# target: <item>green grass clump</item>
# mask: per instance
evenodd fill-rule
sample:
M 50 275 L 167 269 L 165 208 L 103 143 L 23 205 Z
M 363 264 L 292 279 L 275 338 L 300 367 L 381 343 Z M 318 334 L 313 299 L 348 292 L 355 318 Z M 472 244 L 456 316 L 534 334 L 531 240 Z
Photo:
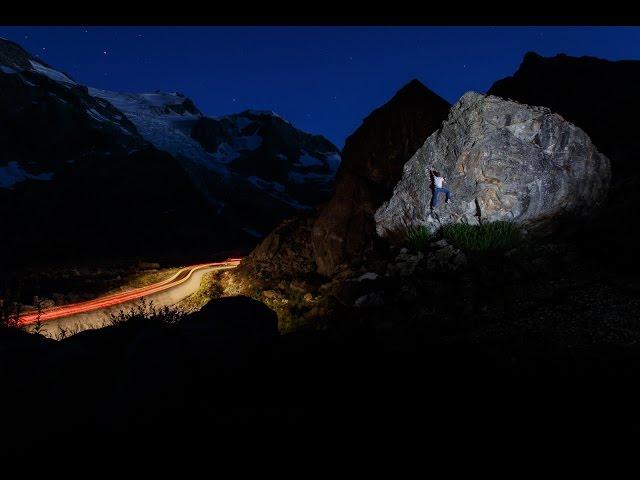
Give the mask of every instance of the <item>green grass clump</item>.
M 522 239 L 522 231 L 520 227 L 513 222 L 499 221 L 477 225 L 473 225 L 462 223 L 446 225 L 441 230 L 442 236 L 451 244 L 460 249 L 485 251 L 490 250 L 500 250 L 512 248 L 519 244 Z
M 406 235 L 406 240 L 407 246 L 411 249 L 415 251 L 423 251 L 427 249 L 430 242 L 434 239 L 434 235 L 427 227 L 423 226 L 419 226 L 408 229 Z

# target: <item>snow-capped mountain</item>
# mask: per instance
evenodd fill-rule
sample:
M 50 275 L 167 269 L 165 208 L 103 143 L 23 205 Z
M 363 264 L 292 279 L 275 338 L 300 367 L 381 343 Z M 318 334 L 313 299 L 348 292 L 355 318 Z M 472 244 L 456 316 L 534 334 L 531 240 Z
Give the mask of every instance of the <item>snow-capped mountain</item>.
M 0 132 L 0 188 L 10 188 L 18 183 L 30 180 L 51 180 L 58 169 L 77 160 L 77 156 L 89 149 L 93 152 L 140 148 L 144 142 L 131 122 L 108 102 L 89 95 L 87 88 L 78 84 L 68 75 L 31 56 L 17 44 L 0 39 L 0 99 L 2 128 Z M 67 128 L 77 123 L 77 129 Z
M 124 113 L 144 138 L 160 150 L 166 151 L 181 161 L 206 196 L 222 209 L 231 203 L 239 190 L 250 190 L 247 194 L 253 197 L 269 196 L 269 203 L 281 203 L 280 210 L 308 208 L 326 199 L 330 192 L 334 176 L 340 161 L 339 150 L 323 137 L 302 132 L 273 112 L 249 110 L 236 114 L 216 118 L 203 115 L 189 98 L 178 92 L 160 92 L 137 94 L 112 92 L 89 87 L 89 94 L 99 99 L 105 100 Z M 229 192 L 219 184 L 223 178 L 233 187 Z
M 78 83 L 72 76 L 29 54 L 17 44 L 0 38 L 0 226 L 16 235 L 4 235 L 0 247 L 4 252 L 19 247 L 37 249 L 42 243 L 58 252 L 70 252 L 76 244 L 103 241 L 106 249 L 113 249 L 122 229 L 131 232 L 122 248 L 131 249 L 132 235 L 145 251 L 157 237 L 179 249 L 199 243 L 212 250 L 249 243 L 298 210 L 313 206 L 327 198 L 339 160 L 339 150 L 324 138 L 302 132 L 272 112 L 248 111 L 217 118 L 204 116 L 189 98 L 179 93 L 127 94 L 89 88 Z

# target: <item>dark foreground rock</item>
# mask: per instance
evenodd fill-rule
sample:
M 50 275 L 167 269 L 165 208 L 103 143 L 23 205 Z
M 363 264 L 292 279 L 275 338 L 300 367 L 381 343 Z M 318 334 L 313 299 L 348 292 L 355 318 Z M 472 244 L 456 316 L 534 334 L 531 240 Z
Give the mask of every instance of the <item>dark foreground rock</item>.
M 216 444 L 243 451 L 302 448 L 330 443 L 352 449 L 354 440 L 359 445 L 414 442 L 416 428 L 451 444 L 463 437 L 475 447 L 490 440 L 548 441 L 550 431 L 560 435 L 613 434 L 621 424 L 626 432 L 639 426 L 636 404 L 640 398 L 633 387 L 640 370 L 640 352 L 632 343 L 638 339 L 638 327 L 603 314 L 590 317 L 591 329 L 578 329 L 578 336 L 564 326 L 586 321 L 574 294 L 550 297 L 547 302 L 559 315 L 546 315 L 544 308 L 533 309 L 512 328 L 485 312 L 468 312 L 470 324 L 452 323 L 446 307 L 455 295 L 455 276 L 433 278 L 389 279 L 400 287 L 409 282 L 427 282 L 413 286 L 422 297 L 440 284 L 435 311 L 420 314 L 416 302 L 386 304 L 360 308 L 361 315 L 348 319 L 349 329 L 341 334 L 318 332 L 277 336 L 267 343 L 254 341 L 254 331 L 272 333 L 273 315 L 251 299 L 231 299 L 211 306 L 199 321 L 208 323 L 200 329 L 192 317 L 177 325 L 132 322 L 71 337 L 61 342 L 44 342 L 35 337 L 29 364 L 16 361 L 15 351 L 1 351 L 0 364 L 13 366 L 2 371 L 3 452 L 33 453 L 28 446 L 46 445 L 41 454 L 72 452 L 76 455 L 103 452 L 106 447 L 134 454 L 210 450 Z M 228 325 L 245 315 L 251 325 L 246 329 L 220 331 L 215 322 Z M 606 330 L 622 335 L 617 341 L 593 341 L 591 334 Z M 592 302 L 610 293 L 600 287 L 596 296 L 590 288 L 583 291 Z M 572 312 L 568 323 L 563 320 L 562 307 Z M 499 270 L 504 261 L 496 260 L 494 267 Z M 458 302 L 455 307 L 462 311 L 465 302 Z M 499 300 L 494 294 L 488 304 Z M 597 317 L 603 325 L 596 329 Z
M 231 297 L 220 299 L 214 302 L 210 302 L 199 311 L 189 316 L 180 323 L 181 330 L 191 336 L 218 336 L 233 339 L 252 339 L 256 341 L 267 341 L 278 335 L 277 320 L 276 314 L 265 305 L 247 297 Z
M 458 101 L 441 129 L 434 133 L 405 165 L 402 180 L 396 185 L 392 197 L 375 213 L 376 229 L 381 236 L 401 235 L 409 228 L 425 224 L 432 232 L 449 223 L 475 224 L 497 221 L 513 221 L 530 225 L 553 222 L 570 215 L 586 217 L 603 202 L 609 188 L 610 168 L 608 159 L 598 151 L 584 132 L 546 108 L 533 107 L 495 97 L 469 92 Z M 431 168 L 441 173 L 453 195 L 451 204 L 445 204 L 442 197 L 438 206 L 431 210 L 432 192 Z

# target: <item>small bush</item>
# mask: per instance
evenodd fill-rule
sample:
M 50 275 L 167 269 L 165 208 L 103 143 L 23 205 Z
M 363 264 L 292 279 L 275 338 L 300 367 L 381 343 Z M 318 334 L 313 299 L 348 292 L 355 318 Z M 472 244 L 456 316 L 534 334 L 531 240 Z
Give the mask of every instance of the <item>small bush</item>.
M 441 235 L 451 244 L 458 248 L 469 250 L 478 250 L 482 251 L 507 249 L 515 247 L 522 240 L 522 231 L 520 227 L 514 223 L 502 221 L 487 223 L 478 226 L 461 223 L 447 225 L 441 228 Z
M 411 228 L 407 231 L 406 238 L 406 242 L 408 247 L 413 250 L 418 251 L 424 251 L 428 247 L 430 242 L 434 239 L 434 235 L 427 227 L 423 226 L 420 226 Z
M 57 331 L 53 336 L 54 339 L 60 341 L 65 339 L 78 333 L 82 330 L 80 324 L 76 324 L 68 328 L 64 328 L 63 326 L 59 325 Z
M 147 302 L 143 297 L 134 307 L 128 310 L 121 310 L 115 314 L 111 314 L 108 324 L 114 326 L 133 321 L 144 321 L 159 322 L 171 325 L 177 324 L 183 318 L 185 314 L 182 310 L 166 307 L 157 308 L 152 301 Z

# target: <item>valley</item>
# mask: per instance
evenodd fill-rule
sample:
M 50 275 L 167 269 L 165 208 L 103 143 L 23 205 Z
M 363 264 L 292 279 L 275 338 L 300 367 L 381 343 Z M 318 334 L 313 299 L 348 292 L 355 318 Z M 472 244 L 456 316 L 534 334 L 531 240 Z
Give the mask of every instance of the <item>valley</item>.
M 281 434 L 297 439 L 353 430 L 362 437 L 373 431 L 402 435 L 413 428 L 452 442 L 461 430 L 478 442 L 488 429 L 506 438 L 548 433 L 561 423 L 579 434 L 591 428 L 607 435 L 613 430 L 610 418 L 637 427 L 640 396 L 632 387 L 640 373 L 640 313 L 635 195 L 640 179 L 633 119 L 640 105 L 638 60 L 611 61 L 592 57 L 527 53 L 512 76 L 496 80 L 485 92 L 467 91 L 451 102 L 417 79 L 405 78 L 355 126 L 341 150 L 325 137 L 303 131 L 273 111 L 247 109 L 216 117 L 202 112 L 195 101 L 178 91 L 122 92 L 83 85 L 11 41 L 0 39 L 0 308 L 0 381 L 9 394 L 2 399 L 29 412 L 77 409 L 64 418 L 14 417 L 12 427 L 24 442 L 34 431 L 53 436 L 82 431 L 88 436 L 137 445 L 133 431 L 146 440 L 181 439 L 198 430 L 218 440 Z

